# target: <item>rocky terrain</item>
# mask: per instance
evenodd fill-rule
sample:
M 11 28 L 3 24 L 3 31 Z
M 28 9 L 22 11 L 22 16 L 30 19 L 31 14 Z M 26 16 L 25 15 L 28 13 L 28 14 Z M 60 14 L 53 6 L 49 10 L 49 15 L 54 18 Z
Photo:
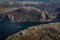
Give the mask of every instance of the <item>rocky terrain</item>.
M 4 3 L 0 3 L 0 11 L 1 19 L 0 17 L 1 20 L 0 21 L 4 20 L 3 21 L 5 20 L 13 22 L 40 22 L 51 21 L 56 18 L 57 18 L 58 15 L 60 15 L 60 3 L 45 3 L 41 2 L 43 3 L 37 2 L 28 2 L 30 3 L 26 2 L 21 2 L 23 3 L 19 2 L 2 2 Z M 7 18 L 4 17 L 7 16 Z M 60 18 L 60 17 L 59 16 L 59 18 Z M 8 20 L 9 19 L 11 20 Z
M 21 31 L 15 34 L 13 34 L 7 38 L 5 39 L 8 40 L 60 40 L 60 22 L 55 22 L 57 23 L 52 23 L 39 25 L 35 26 L 28 27 L 28 28 Z
M 60 30 L 60 3 L 51 3 L 49 2 L 49 3 L 45 3 L 45 2 L 26 2 L 24 1 L 24 2 L 0 2 L 0 22 L 9 22 L 9 23 L 11 22 L 12 24 L 13 22 L 18 22 L 19 23 L 19 22 L 23 22 L 24 23 L 24 22 L 40 22 L 42 24 L 36 25 L 36 26 L 32 26 L 33 24 L 31 26 L 21 31 L 19 30 L 20 32 L 17 33 L 15 34 L 12 34 L 11 36 L 8 36 L 8 38 L 6 38 L 6 40 L 60 40 L 60 31 L 59 30 Z M 23 24 L 24 28 L 25 28 L 24 24 Z M 19 28 L 18 26 L 17 28 Z M 12 28 L 13 30 L 14 28 Z M 45 23 L 47 23 L 45 24 Z M 53 22 L 54 22 L 54 23 Z M 55 22 L 56 22 L 56 23 Z M 15 27 L 15 26 L 14 26 Z M 3 28 L 3 27 L 2 27 Z M 9 28 L 10 29 L 10 28 Z M 5 31 L 5 30 L 4 30 Z M 10 30 L 9 31 L 10 31 Z M 3 39 L 3 38 L 2 38 Z

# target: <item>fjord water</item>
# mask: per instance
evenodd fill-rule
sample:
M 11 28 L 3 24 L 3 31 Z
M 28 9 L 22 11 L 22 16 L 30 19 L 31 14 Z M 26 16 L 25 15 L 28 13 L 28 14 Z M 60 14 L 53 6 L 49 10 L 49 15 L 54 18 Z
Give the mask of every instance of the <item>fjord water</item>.
M 38 2 L 48 2 L 50 0 L 0 0 L 0 2 L 6 2 L 17 1 L 15 2 L 23 1 L 27 1 Z
M 26 23 L 22 22 L 18 23 L 19 22 L 0 22 L 0 40 L 5 40 L 5 38 L 12 34 L 16 33 L 21 30 L 28 28 L 30 26 L 37 25 L 41 24 L 38 22 L 34 23 L 36 22 L 24 22 Z
M 0 22 L 0 40 L 6 40 L 4 39 L 11 35 L 16 33 L 27 28 L 31 26 L 35 26 L 38 25 L 51 23 L 60 22 L 60 18 L 59 20 L 57 19 L 55 19 L 49 22 L 48 21 L 46 22 Z

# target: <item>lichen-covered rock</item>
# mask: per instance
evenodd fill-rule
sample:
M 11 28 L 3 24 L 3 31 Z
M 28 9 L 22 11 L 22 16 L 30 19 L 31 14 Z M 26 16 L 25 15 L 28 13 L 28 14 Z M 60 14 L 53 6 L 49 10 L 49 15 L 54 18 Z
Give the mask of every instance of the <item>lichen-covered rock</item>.
M 29 28 L 19 32 L 8 37 L 6 40 L 60 40 L 60 21 L 59 23 L 55 23 L 45 24 L 35 26 L 29 27 Z

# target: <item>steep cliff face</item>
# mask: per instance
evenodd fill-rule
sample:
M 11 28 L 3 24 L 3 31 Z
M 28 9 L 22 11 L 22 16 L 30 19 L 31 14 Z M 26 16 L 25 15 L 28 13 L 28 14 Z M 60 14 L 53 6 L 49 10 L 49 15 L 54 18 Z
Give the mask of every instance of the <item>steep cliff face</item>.
M 4 15 L 2 16 L 6 15 L 10 18 L 8 19 L 12 19 L 10 21 L 14 22 L 12 21 L 20 22 L 41 22 L 50 21 L 57 17 L 59 17 L 60 19 L 59 14 L 60 16 L 60 3 L 39 3 L 38 1 L 38 4 L 31 4 L 35 2 L 33 2 L 29 4 L 28 1 L 26 4 L 22 3 L 13 3 L 12 1 L 12 4 L 9 4 L 9 2 L 5 3 L 6 4 L 2 3 L 0 5 L 1 6 L 0 9 L 1 7 L 0 11 L 1 13 L 0 14 Z M 8 5 L 7 6 L 7 7 L 4 6 Z M 4 4 L 4 5 L 3 6 L 3 4 Z M 56 9 L 57 9 L 57 10 L 56 11 Z M 4 12 L 4 13 L 3 14 L 3 12 Z
M 8 37 L 6 40 L 60 40 L 60 22 L 56 23 L 45 24 L 34 26 L 32 26 L 26 29 L 19 32 Z
M 40 10 L 36 11 L 35 9 L 30 9 L 28 12 L 28 9 L 21 8 L 10 12 L 8 12 L 4 14 L 1 15 L 6 15 L 10 18 L 8 19 L 11 19 L 11 21 L 22 22 L 40 22 L 51 21 L 54 17 L 55 19 L 57 15 L 56 14 L 56 13 L 51 12 L 51 13 L 47 11 L 48 10 L 37 12 Z M 27 8 L 28 8 L 28 7 L 27 6 Z M 57 14 L 58 14 L 58 13 L 57 12 Z

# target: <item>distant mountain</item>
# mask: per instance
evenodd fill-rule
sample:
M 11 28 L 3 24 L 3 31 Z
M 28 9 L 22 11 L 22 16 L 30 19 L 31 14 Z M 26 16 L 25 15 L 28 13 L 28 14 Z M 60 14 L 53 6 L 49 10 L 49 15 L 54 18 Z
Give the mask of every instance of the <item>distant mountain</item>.
M 8 16 L 11 20 L 12 21 L 25 22 L 42 22 L 55 20 L 55 21 L 59 19 L 54 20 L 56 19 L 54 18 L 57 18 L 57 14 L 60 19 L 60 15 L 59 17 L 60 13 L 60 3 L 39 3 L 38 1 L 38 4 L 35 4 L 35 2 L 29 3 L 30 2 L 20 3 L 21 2 L 17 3 L 15 2 L 11 4 L 7 3 L 4 3 L 0 4 L 2 7 L 3 8 L 7 10 L 3 11 L 2 12 L 2 16 L 4 11 L 5 16 L 6 15 L 8 15 Z M 6 6 L 7 6 L 7 7 L 6 8 Z M 58 10 L 57 11 L 57 9 L 58 9 Z

